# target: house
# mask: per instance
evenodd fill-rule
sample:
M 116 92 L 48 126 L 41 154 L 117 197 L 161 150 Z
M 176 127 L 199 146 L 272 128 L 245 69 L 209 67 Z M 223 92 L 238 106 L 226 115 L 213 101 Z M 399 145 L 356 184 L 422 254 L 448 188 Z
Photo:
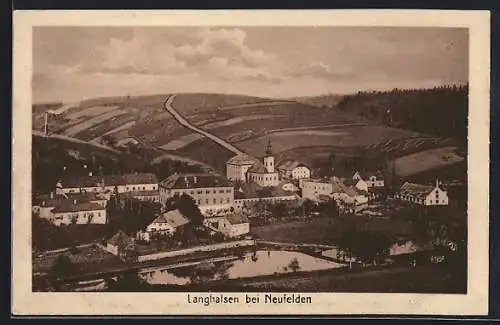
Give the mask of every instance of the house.
M 331 196 L 333 192 L 333 186 L 334 180 L 330 178 L 325 178 L 323 179 L 302 179 L 300 184 L 302 191 L 302 198 L 307 199 L 314 201 L 318 201 L 318 197 L 322 195 Z
M 51 210 L 51 215 L 48 219 L 49 221 L 58 226 L 63 225 L 68 225 L 73 223 L 80 224 L 106 224 L 107 220 L 106 213 L 106 209 L 97 203 L 66 200 L 62 203 L 58 205 Z
M 82 203 L 88 202 L 97 204 L 102 207 L 106 209 L 107 202 L 106 198 L 98 193 L 89 192 L 89 193 L 81 192 L 83 193 L 54 194 L 53 192 L 48 195 L 40 195 L 32 202 L 33 212 L 41 218 L 48 219 L 52 218 L 52 211 L 55 207 L 70 203 L 75 201 Z
M 226 162 L 226 175 L 229 180 L 238 181 L 252 182 L 264 187 L 273 186 L 277 186 L 279 182 L 279 174 L 275 169 L 275 158 L 272 151 L 272 147 L 269 140 L 264 155 L 261 160 L 245 155 L 237 155 L 233 157 Z
M 158 180 L 155 174 L 149 173 L 138 173 L 119 175 L 107 175 L 101 176 L 89 174 L 88 176 L 66 178 L 58 182 L 56 186 L 56 194 L 62 194 L 86 192 L 111 192 L 124 193 L 138 191 L 154 191 L 158 190 Z
M 135 241 L 131 238 L 121 230 L 112 237 L 107 241 L 105 249 L 109 252 L 123 259 L 127 257 L 127 252 L 134 250 Z
M 309 168 L 305 165 L 296 160 L 290 160 L 283 163 L 278 166 L 278 170 L 282 178 L 303 179 L 310 178 L 311 172 Z
M 361 191 L 368 193 L 369 191 L 368 183 L 362 179 L 353 178 L 351 179 L 345 179 L 343 182 L 344 184 L 348 186 L 352 186 Z
M 150 241 L 154 236 L 173 236 L 175 232 L 191 222 L 178 210 L 176 209 L 170 211 L 164 212 L 155 219 L 146 227 L 144 231 L 139 231 L 137 234 L 137 239 L 146 241 Z
M 159 190 L 135 190 L 137 191 L 127 192 L 122 194 L 122 197 L 127 198 L 133 198 L 141 201 L 152 202 L 160 202 L 160 194 Z
M 250 232 L 250 225 L 249 221 L 247 217 L 239 213 L 233 213 L 223 216 L 206 218 L 203 223 L 208 228 L 214 231 L 219 232 L 223 234 L 227 237 L 237 237 L 246 234 Z
M 191 196 L 200 209 L 202 214 L 223 213 L 229 213 L 233 205 L 234 197 L 234 192 L 233 185 L 228 180 L 221 176 L 207 173 L 200 174 L 175 174 L 160 182 L 160 201 L 164 207 L 169 199 L 175 196 L 181 196 L 184 194 Z
M 334 178 L 310 180 L 303 180 L 302 185 L 302 197 L 316 202 L 323 201 L 328 197 L 333 198 L 339 203 L 357 206 L 365 205 L 368 201 L 368 198 L 366 194 L 351 184 L 346 184 L 341 180 L 335 177 Z
M 362 181 L 367 184 L 366 185 L 367 189 L 377 189 L 384 188 L 385 184 L 383 175 L 380 171 L 372 172 L 364 172 L 356 171 L 352 178 L 354 180 Z M 364 185 L 360 185 L 363 186 L 364 188 Z
M 437 179 L 435 186 L 431 186 L 405 182 L 401 187 L 398 194 L 395 196 L 400 200 L 408 202 L 419 205 L 430 206 L 448 205 L 449 201 L 448 196 L 446 191 L 440 187 L 440 183 Z

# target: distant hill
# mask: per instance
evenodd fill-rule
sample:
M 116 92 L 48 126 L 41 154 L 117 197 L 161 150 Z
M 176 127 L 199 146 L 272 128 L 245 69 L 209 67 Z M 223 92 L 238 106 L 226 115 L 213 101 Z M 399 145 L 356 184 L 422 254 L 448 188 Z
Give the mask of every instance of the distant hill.
M 468 96 L 468 85 L 464 86 L 445 86 L 428 89 L 418 89 L 402 90 L 396 89 L 389 91 L 359 92 L 355 94 L 346 96 L 337 104 L 337 108 L 344 112 L 354 113 L 369 119 L 386 125 L 423 133 L 446 137 L 455 138 L 465 145 L 467 140 Z

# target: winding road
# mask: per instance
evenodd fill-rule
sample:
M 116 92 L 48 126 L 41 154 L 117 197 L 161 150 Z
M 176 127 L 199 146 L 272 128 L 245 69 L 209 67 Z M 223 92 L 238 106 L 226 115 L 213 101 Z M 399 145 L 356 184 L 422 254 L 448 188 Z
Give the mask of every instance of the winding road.
M 206 137 L 227 149 L 237 155 L 244 154 L 245 153 L 231 144 L 224 140 L 212 134 L 201 129 L 196 127 L 187 121 L 183 116 L 178 113 L 172 105 L 173 100 L 175 99 L 175 95 L 170 95 L 167 99 L 164 104 L 165 109 L 178 121 L 178 123 L 191 130 Z

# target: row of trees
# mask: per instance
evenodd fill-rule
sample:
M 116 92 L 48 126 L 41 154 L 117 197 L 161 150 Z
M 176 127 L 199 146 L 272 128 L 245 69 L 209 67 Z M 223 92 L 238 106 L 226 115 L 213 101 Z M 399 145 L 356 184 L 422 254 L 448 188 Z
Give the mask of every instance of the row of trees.
M 392 244 L 392 240 L 382 232 L 369 230 L 359 230 L 354 228 L 350 228 L 344 232 L 340 239 L 338 244 L 342 252 L 340 257 L 347 261 L 352 261 L 354 258 L 365 264 L 375 264 L 379 262 L 383 262 L 385 258 L 389 255 L 389 249 Z

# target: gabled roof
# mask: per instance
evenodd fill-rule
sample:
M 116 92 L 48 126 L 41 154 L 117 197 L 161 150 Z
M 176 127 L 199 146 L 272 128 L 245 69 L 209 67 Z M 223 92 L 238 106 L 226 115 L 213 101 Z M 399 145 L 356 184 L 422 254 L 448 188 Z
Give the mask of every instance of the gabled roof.
M 155 174 L 151 173 L 136 173 L 132 174 L 128 174 L 122 175 L 123 178 L 125 182 L 125 184 L 133 184 L 131 185 L 140 184 L 156 184 L 158 183 L 158 179 Z
M 61 204 L 56 206 L 52 211 L 52 213 L 78 212 L 87 211 L 95 211 L 106 210 L 102 206 L 96 203 L 90 202 L 75 203 L 71 200 L 66 200 Z
M 199 174 L 180 174 L 172 175 L 160 183 L 160 187 L 161 186 L 168 189 L 181 189 L 202 188 L 225 187 L 231 187 L 232 185 L 227 179 L 221 176 L 205 173 Z
M 109 244 L 115 246 L 127 246 L 133 244 L 133 240 L 128 236 L 121 230 L 120 230 L 111 238 L 106 242 Z
M 240 165 L 253 165 L 257 160 L 257 159 L 248 155 L 244 154 L 242 154 L 234 156 L 227 161 L 227 164 Z
M 170 225 L 174 228 L 187 224 L 191 222 L 177 209 L 166 212 L 163 213 L 155 219 L 152 223 L 167 223 Z
M 435 188 L 436 187 L 431 186 L 418 184 L 407 182 L 406 182 L 401 186 L 400 190 L 400 194 L 403 195 L 408 195 L 423 198 L 427 197 Z
M 245 216 L 242 214 L 237 213 L 239 214 L 232 213 L 234 214 L 229 214 L 224 217 L 233 225 L 238 224 L 249 223 L 249 219 Z
M 282 189 L 284 183 L 280 183 L 277 187 L 262 187 L 255 183 L 242 183 L 235 187 L 234 194 L 234 199 L 245 199 L 266 198 L 288 196 L 295 195 L 295 193 L 291 193 Z
M 61 182 L 63 188 L 70 188 L 91 187 L 100 187 L 102 186 L 103 176 L 93 175 L 91 176 L 69 177 L 63 179 Z
M 248 172 L 254 173 L 265 174 L 263 173 L 268 173 L 267 169 L 264 166 L 260 161 L 256 161 L 248 170 Z
M 384 176 L 382 172 L 377 170 L 378 171 L 358 171 L 359 174 L 363 180 L 368 180 L 371 176 L 375 176 L 379 180 L 384 178 Z

